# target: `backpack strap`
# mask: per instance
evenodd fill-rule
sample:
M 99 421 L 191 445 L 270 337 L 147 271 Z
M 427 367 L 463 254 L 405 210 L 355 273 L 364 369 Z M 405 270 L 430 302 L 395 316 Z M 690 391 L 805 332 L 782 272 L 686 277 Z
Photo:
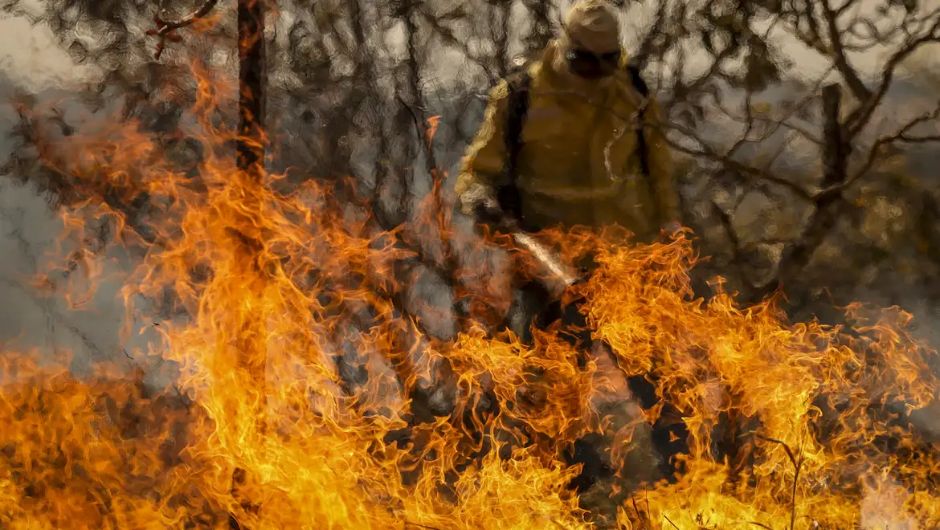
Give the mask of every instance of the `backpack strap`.
M 508 93 L 508 103 L 507 121 L 504 128 L 504 141 L 506 153 L 504 172 L 506 184 L 497 189 L 497 198 L 503 211 L 513 216 L 520 221 L 522 216 L 521 196 L 517 186 L 518 174 L 518 160 L 523 144 L 522 133 L 529 106 L 531 81 L 527 66 L 507 77 Z
M 638 117 L 639 118 L 636 130 L 638 152 L 641 172 L 644 177 L 650 177 L 650 166 L 648 148 L 644 130 L 646 105 L 642 105 L 639 110 Z M 642 76 L 639 66 L 634 64 L 628 64 L 627 70 L 634 89 L 645 99 L 649 97 L 649 88 Z

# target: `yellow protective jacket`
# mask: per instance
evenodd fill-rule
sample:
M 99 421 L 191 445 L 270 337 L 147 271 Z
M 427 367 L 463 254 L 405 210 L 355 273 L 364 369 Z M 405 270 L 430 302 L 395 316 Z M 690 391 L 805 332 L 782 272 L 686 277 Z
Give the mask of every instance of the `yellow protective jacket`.
M 522 215 L 527 224 L 540 227 L 585 225 L 595 227 L 618 224 L 645 240 L 655 237 L 661 224 L 679 219 L 678 198 L 672 178 L 670 156 L 658 123 L 660 110 L 653 100 L 644 102 L 624 67 L 608 82 L 590 88 L 590 93 L 567 88 L 564 77 L 549 67 L 559 50 L 554 43 L 547 47 L 541 59 L 531 64 L 528 112 L 522 128 L 522 145 L 516 164 L 516 184 L 521 196 Z M 504 133 L 507 122 L 509 87 L 504 79 L 491 92 L 483 123 L 464 159 L 455 190 L 461 203 L 465 194 L 479 193 L 480 189 L 495 189 L 507 183 L 505 169 L 507 156 Z M 637 129 L 639 119 L 643 120 L 650 176 L 643 176 L 637 149 Z M 638 111 L 645 104 L 643 119 Z

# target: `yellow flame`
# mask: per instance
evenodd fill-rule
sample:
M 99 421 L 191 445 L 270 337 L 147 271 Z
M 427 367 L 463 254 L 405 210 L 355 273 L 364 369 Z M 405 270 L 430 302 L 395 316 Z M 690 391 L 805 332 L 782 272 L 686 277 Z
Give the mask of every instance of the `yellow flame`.
M 595 523 L 569 484 L 578 472 L 564 457 L 577 438 L 602 429 L 606 419 L 591 404 L 600 380 L 596 363 L 578 364 L 578 353 L 556 328 L 539 333 L 529 346 L 506 333 L 493 337 L 474 325 L 450 343 L 431 339 L 396 307 L 396 264 L 411 256 L 365 215 L 347 214 L 327 185 L 310 181 L 288 193 L 276 191 L 281 175 L 250 178 L 235 167 L 226 143 L 235 136 L 210 118 L 219 104 L 218 90 L 199 77 L 198 131 L 206 155 L 195 178 L 173 167 L 160 144 L 130 122 L 43 145 L 43 160 L 49 169 L 67 177 L 81 199 L 65 207 L 67 241 L 81 243 L 100 222 L 113 223 L 119 244 L 145 251 L 122 293 L 127 312 L 127 338 L 141 319 L 154 322 L 161 339 L 145 353 L 178 364 L 176 391 L 150 393 L 140 379 L 102 362 L 87 380 L 71 375 L 68 358 L 40 366 L 40 352 L 4 352 L 0 374 L 0 526 L 12 528 L 229 528 L 233 520 L 243 528 L 588 528 Z M 655 375 L 658 396 L 678 408 L 689 431 L 688 453 L 680 457 L 678 477 L 632 492 L 617 512 L 620 528 L 841 528 L 911 521 L 926 529 L 940 526 L 937 449 L 911 431 L 888 403 L 920 409 L 936 396 L 938 385 L 926 363 L 931 351 L 904 332 L 910 316 L 896 309 L 850 330 L 810 323 L 789 323 L 770 301 L 744 309 L 723 292 L 707 302 L 692 299 L 688 271 L 695 259 L 689 241 L 681 237 L 668 244 L 633 245 L 622 232 L 540 234 L 573 259 L 590 252 L 599 268 L 570 295 L 584 298 L 588 320 L 628 375 Z M 410 398 L 420 384 L 453 373 L 455 411 L 446 416 L 417 419 Z M 66 268 L 81 266 L 94 283 L 102 274 L 100 253 L 81 245 Z M 361 358 L 365 375 L 357 386 L 339 376 L 336 359 L 351 350 Z M 622 456 L 632 436 L 621 432 L 611 451 L 622 479 L 634 474 Z M 732 460 L 716 452 L 716 431 L 734 431 L 739 453 Z M 445 235 L 439 214 L 428 210 L 417 233 Z M 130 213 L 120 208 L 145 194 L 158 210 Z M 456 274 L 465 281 L 488 276 L 469 262 Z M 487 278 L 489 295 L 505 289 L 505 280 Z M 887 501 L 895 511 L 890 517 L 878 509 Z M 445 250 L 431 255 L 443 263 Z

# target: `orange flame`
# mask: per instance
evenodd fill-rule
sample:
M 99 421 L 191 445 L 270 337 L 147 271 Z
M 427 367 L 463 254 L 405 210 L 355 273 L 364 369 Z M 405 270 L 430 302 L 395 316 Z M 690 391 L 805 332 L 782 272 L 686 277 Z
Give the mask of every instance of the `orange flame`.
M 557 327 L 536 334 L 532 345 L 472 325 L 451 342 L 433 339 L 401 311 L 397 266 L 416 253 L 397 244 L 399 234 L 379 230 L 364 207 L 339 203 L 329 186 L 311 181 L 285 193 L 278 174 L 254 179 L 235 168 L 227 142 L 236 135 L 213 119 L 224 92 L 201 80 L 193 135 L 205 149 L 197 173 L 180 170 L 166 154 L 166 139 L 150 137 L 131 123 L 42 144 L 43 161 L 83 197 L 64 206 L 69 241 L 93 281 L 103 275 L 95 228 L 107 224 L 118 237 L 111 244 L 144 251 L 123 289 L 127 338 L 142 332 L 138 322 L 153 322 L 160 339 L 134 354 L 174 362 L 180 374 L 171 389 L 154 391 L 142 383 L 142 376 L 100 362 L 89 379 L 72 374 L 67 357 L 42 365 L 39 352 L 3 354 L 0 377 L 0 526 L 14 528 L 228 528 L 234 521 L 242 528 L 583 528 L 606 524 L 627 528 L 843 528 L 910 521 L 926 529 L 940 526 L 937 447 L 906 425 L 906 412 L 926 406 L 937 394 L 938 384 L 927 365 L 933 352 L 904 331 L 910 316 L 896 309 L 850 330 L 809 323 L 788 323 L 771 302 L 744 309 L 722 292 L 710 301 L 693 300 L 688 272 L 695 259 L 684 237 L 667 244 L 633 245 L 617 231 L 541 234 L 573 258 L 590 251 L 599 267 L 572 295 L 584 298 L 588 321 L 627 375 L 650 375 L 661 403 L 672 403 L 690 433 L 676 480 L 648 483 L 643 494 L 623 490 L 643 474 L 633 457 L 645 422 L 654 422 L 662 410 L 655 406 L 618 430 L 610 454 L 618 478 L 600 496 L 616 499 L 615 521 L 602 519 L 569 485 L 579 471 L 565 456 L 577 439 L 610 429 L 610 418 L 598 403 L 630 408 L 625 388 L 598 359 L 585 361 Z M 480 247 L 458 259 L 454 249 L 415 246 L 437 264 L 455 263 L 464 285 L 487 276 L 489 296 L 506 287 L 485 269 Z M 438 383 L 453 403 L 447 413 L 420 411 L 414 397 Z M 442 231 L 442 220 L 431 208 L 413 232 L 468 243 Z M 152 210 L 127 209 L 145 194 Z M 729 436 L 735 451 L 715 450 Z M 429 121 L 429 142 L 439 122 Z
M 426 139 L 427 144 L 431 145 L 436 134 L 440 124 L 441 116 L 437 115 L 429 117 L 427 120 Z

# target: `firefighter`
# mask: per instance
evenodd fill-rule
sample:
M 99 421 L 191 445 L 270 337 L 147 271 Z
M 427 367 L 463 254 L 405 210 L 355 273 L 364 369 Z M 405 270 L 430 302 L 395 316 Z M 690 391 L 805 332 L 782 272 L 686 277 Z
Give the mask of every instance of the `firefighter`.
M 660 110 L 621 48 L 619 22 L 611 7 L 602 0 L 580 0 L 567 12 L 561 32 L 546 48 L 539 59 L 501 82 L 491 91 L 482 126 L 464 158 L 455 188 L 459 208 L 482 224 L 507 227 L 506 220 L 528 232 L 551 227 L 619 225 L 631 231 L 639 241 L 650 241 L 665 231 L 670 234 L 679 230 L 678 198 L 671 175 L 670 158 L 659 123 Z M 609 518 L 616 513 L 617 498 L 611 498 L 611 490 L 623 493 L 638 481 L 654 479 L 663 469 L 661 458 L 652 450 L 649 429 L 637 429 L 627 458 L 630 477 L 615 478 L 609 451 L 617 429 L 636 424 L 641 414 L 609 350 L 586 337 L 579 346 L 590 352 L 605 390 L 591 397 L 593 408 L 613 420 L 604 432 L 577 442 L 571 460 L 584 466 L 576 484 L 586 505 Z M 546 289 L 534 281 L 519 288 L 506 324 L 525 340 L 530 340 L 529 327 L 561 318 L 578 320 L 578 310 L 562 309 Z
M 603 0 L 581 0 L 567 13 L 560 35 L 549 44 L 538 59 L 517 74 L 500 82 L 491 92 L 483 123 L 464 159 L 455 189 L 460 210 L 484 223 L 503 216 L 515 217 L 526 230 L 583 225 L 594 227 L 617 224 L 633 232 L 639 241 L 650 241 L 664 228 L 671 232 L 678 229 L 678 199 L 670 169 L 670 157 L 658 122 L 661 112 L 621 48 L 619 23 L 611 7 Z

